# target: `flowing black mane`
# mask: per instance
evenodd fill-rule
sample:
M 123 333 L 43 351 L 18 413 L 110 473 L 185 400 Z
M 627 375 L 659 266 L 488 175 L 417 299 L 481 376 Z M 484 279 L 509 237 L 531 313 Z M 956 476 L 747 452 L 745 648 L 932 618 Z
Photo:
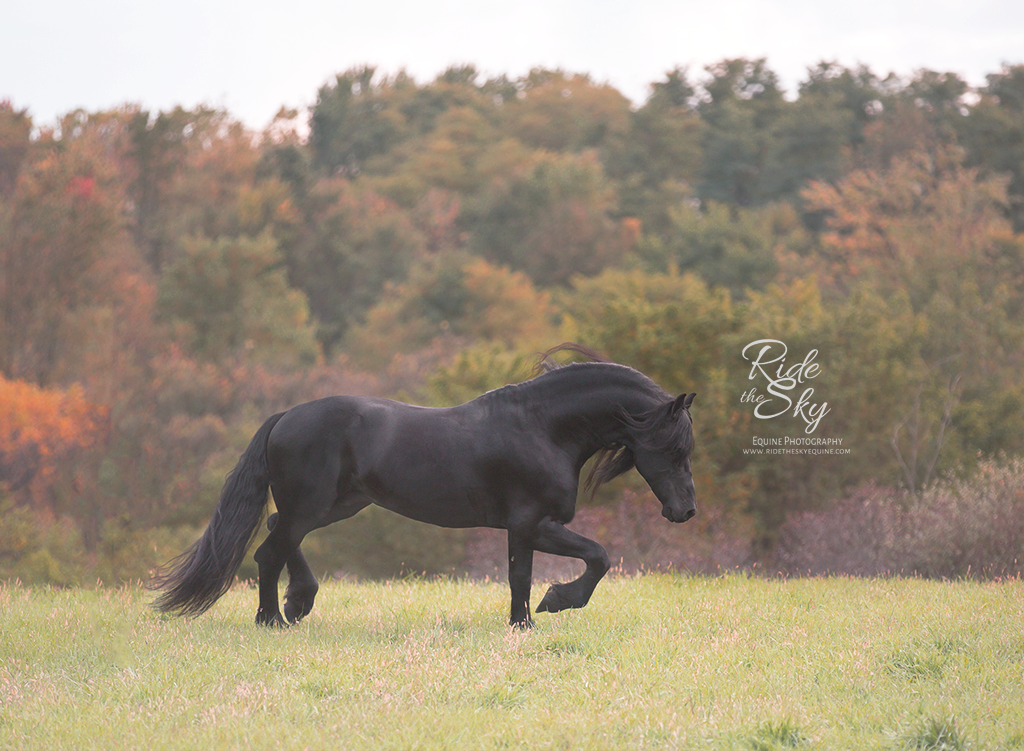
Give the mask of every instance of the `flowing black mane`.
M 608 378 L 622 381 L 623 386 L 637 390 L 650 398 L 653 403 L 649 408 L 632 412 L 620 403 L 615 415 L 628 432 L 633 446 L 641 446 L 646 450 L 669 455 L 679 462 L 692 453 L 694 446 L 694 435 L 688 410 L 683 410 L 686 414 L 685 419 L 672 408 L 674 398 L 647 376 L 632 368 L 608 360 L 593 350 L 576 344 L 563 344 L 544 353 L 535 369 L 541 373 L 533 382 L 539 381 L 553 373 L 568 375 L 591 376 L 598 373 Z M 625 443 L 615 442 L 599 451 L 585 482 L 585 488 L 594 493 L 601 485 L 626 473 L 635 467 L 635 454 Z M 573 352 L 589 358 L 591 362 L 577 362 L 561 364 L 551 359 L 552 354 L 563 351 Z M 591 378 L 579 378 L 581 385 Z
M 654 452 L 670 455 L 678 462 L 690 455 L 694 446 L 694 436 L 688 410 L 686 420 L 672 413 L 670 400 L 666 404 L 635 416 L 623 411 L 618 415 L 625 426 L 630 429 L 636 444 Z M 586 479 L 585 486 L 593 495 L 601 485 L 626 473 L 635 467 L 635 454 L 626 444 L 615 444 L 598 453 L 596 461 Z

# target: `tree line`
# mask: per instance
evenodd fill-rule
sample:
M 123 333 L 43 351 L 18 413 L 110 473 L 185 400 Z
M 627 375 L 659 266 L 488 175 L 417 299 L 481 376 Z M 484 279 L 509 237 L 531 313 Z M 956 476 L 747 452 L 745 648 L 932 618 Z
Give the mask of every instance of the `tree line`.
M 570 338 L 643 371 L 670 390 L 697 391 L 695 477 L 706 510 L 703 531 L 748 538 L 755 553 L 770 551 L 788 515 L 826 508 L 834 498 L 869 482 L 919 492 L 950 472 L 968 476 L 979 461 L 1022 454 L 1024 398 L 1018 373 L 1024 340 L 1024 66 L 1006 66 L 973 88 L 954 74 L 923 70 L 908 79 L 822 62 L 787 96 L 766 60 L 729 59 L 696 73 L 670 70 L 639 107 L 588 75 L 538 69 L 520 78 L 484 78 L 471 66 L 450 68 L 428 83 L 362 66 L 323 84 L 307 117 L 284 109 L 263 133 L 253 133 L 224 111 L 205 107 L 152 112 L 133 104 L 102 112 L 71 111 L 54 126 L 35 125 L 28 110 L 0 102 L 0 575 L 60 583 L 142 577 L 161 556 L 184 547 L 210 513 L 222 479 L 267 413 L 331 393 L 371 393 L 440 406 L 528 376 L 535 353 Z M 758 421 L 739 397 L 750 388 L 743 347 L 762 337 L 784 340 L 794 353 L 820 352 L 820 392 L 832 405 L 818 435 L 844 439 L 850 455 L 784 457 L 746 453 L 751 438 L 789 435 L 780 421 Z M 389 574 L 387 563 L 358 564 L 376 555 L 430 571 L 457 564 L 465 549 L 458 535 L 433 541 L 434 559 L 424 551 L 424 535 L 383 514 L 366 513 L 325 544 L 320 565 Z M 610 504 L 623 496 L 621 484 L 592 502 Z

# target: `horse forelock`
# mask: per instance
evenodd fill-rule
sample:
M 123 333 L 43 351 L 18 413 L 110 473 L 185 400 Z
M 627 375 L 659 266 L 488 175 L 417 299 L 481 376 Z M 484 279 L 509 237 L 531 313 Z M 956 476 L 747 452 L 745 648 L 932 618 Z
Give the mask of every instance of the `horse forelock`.
M 659 453 L 667 453 L 681 459 L 691 454 L 694 448 L 694 437 L 691 418 L 688 410 L 676 411 L 672 409 L 671 399 L 658 407 L 638 415 L 623 414 L 622 420 L 631 433 L 635 444 Z
M 680 462 L 690 455 L 694 448 L 694 434 L 688 409 L 676 414 L 672 409 L 670 400 L 653 409 L 638 415 L 632 415 L 624 411 L 619 418 L 631 435 L 632 444 L 650 451 L 668 454 Z M 635 466 L 635 456 L 633 450 L 624 444 L 618 444 L 599 453 L 598 458 L 588 476 L 584 486 L 593 493 L 603 484 L 627 472 Z

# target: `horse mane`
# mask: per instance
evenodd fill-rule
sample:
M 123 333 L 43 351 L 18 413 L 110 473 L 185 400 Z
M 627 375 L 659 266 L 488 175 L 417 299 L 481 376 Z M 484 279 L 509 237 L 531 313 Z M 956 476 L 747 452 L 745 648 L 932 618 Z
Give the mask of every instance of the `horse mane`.
M 680 459 L 690 454 L 695 446 L 691 419 L 680 420 L 668 402 L 638 415 L 631 415 L 623 410 L 619 418 L 633 435 L 635 442 L 654 452 L 670 454 Z M 621 443 L 598 452 L 597 460 L 589 473 L 584 486 L 593 496 L 601 485 L 626 473 L 636 465 L 633 451 Z
M 695 446 L 691 419 L 681 420 L 671 407 L 672 397 L 644 376 L 644 380 L 649 381 L 656 396 L 664 399 L 664 403 L 635 416 L 622 409 L 619 418 L 624 426 L 632 433 L 636 442 L 651 451 L 671 454 L 679 458 L 689 455 Z M 598 452 L 594 463 L 586 479 L 584 486 L 593 496 L 600 486 L 624 474 L 635 467 L 635 457 L 632 450 L 621 444 L 616 444 Z M 591 348 L 572 342 L 566 342 L 550 349 L 540 355 L 534 372 L 541 374 L 564 368 L 584 366 L 588 363 L 559 363 L 550 356 L 560 352 L 571 352 L 586 357 L 590 363 L 612 364 L 630 370 L 627 366 L 617 364 Z
M 590 362 L 616 364 L 593 349 L 586 346 L 571 342 L 565 342 L 550 349 L 540 354 L 534 370 L 534 374 L 542 374 L 565 367 L 573 363 L 563 364 L 551 359 L 552 355 L 561 352 L 572 352 L 583 356 Z

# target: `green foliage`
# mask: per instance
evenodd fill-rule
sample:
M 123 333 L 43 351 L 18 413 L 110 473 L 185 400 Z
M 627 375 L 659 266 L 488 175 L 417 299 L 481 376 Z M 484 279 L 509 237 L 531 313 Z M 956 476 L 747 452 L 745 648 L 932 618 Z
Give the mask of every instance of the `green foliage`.
M 316 166 L 330 174 L 356 174 L 368 159 L 383 153 L 400 138 L 399 116 L 387 103 L 384 90 L 388 83 L 374 81 L 376 69 L 366 65 L 337 76 L 333 85 L 327 84 L 320 88 L 310 122 L 310 141 Z
M 497 264 L 524 271 L 540 286 L 565 283 L 575 274 L 592 275 L 622 260 L 628 240 L 617 227 L 611 215 L 615 207 L 615 194 L 595 153 L 561 155 L 542 152 L 524 169 L 495 184 L 474 209 L 471 220 L 475 228 L 473 250 Z
M 772 130 L 782 110 L 783 100 L 777 77 L 766 65 L 764 58 L 758 60 L 728 59 L 707 68 L 710 78 L 703 83 L 705 98 L 699 109 L 703 118 L 711 127 L 706 129 L 702 177 L 699 192 L 700 197 L 741 206 L 757 205 L 767 198 L 762 183 L 768 156 L 774 145 Z
M 811 180 L 833 181 L 848 172 L 850 144 L 855 139 L 857 121 L 855 113 L 840 105 L 839 101 L 823 101 L 821 97 L 807 95 L 802 97 L 784 110 L 772 127 L 772 146 L 766 158 L 760 188 L 771 200 L 796 199 L 801 188 Z
M 1024 65 L 1005 66 L 1000 72 L 987 75 L 988 85 L 982 88 L 980 99 L 970 108 L 970 117 L 956 120 L 958 136 L 967 149 L 968 162 L 994 174 L 1010 174 L 1009 191 L 1016 200 L 1010 205 L 1010 212 L 1016 232 L 1024 231 L 1024 211 L 1020 199 L 1024 194 Z
M 595 84 L 587 74 L 569 74 L 564 71 L 535 68 L 519 82 L 520 95 L 508 103 L 503 118 L 505 126 L 512 135 L 530 147 L 546 151 L 571 152 L 600 148 L 628 131 L 630 116 L 630 103 L 622 94 L 608 84 Z
M 15 506 L 10 499 L 0 493 L 0 580 L 17 579 L 27 585 L 71 585 L 81 583 L 85 553 L 80 533 L 72 520 L 64 518 L 41 529 L 35 514 L 28 508 Z
M 132 109 L 115 118 L 113 125 L 120 123 L 125 132 L 120 142 L 107 148 L 122 160 L 127 194 L 132 206 L 128 224 L 138 251 L 154 270 L 158 271 L 178 255 L 181 238 L 193 236 L 214 238 L 245 233 L 258 234 L 262 227 L 243 229 L 239 215 L 238 198 L 253 185 L 258 159 L 253 138 L 238 121 L 232 120 L 226 112 L 202 106 L 187 111 L 179 106 L 168 112 L 152 113 Z M 108 130 L 112 124 L 101 122 Z
M 0 102 L 0 195 L 7 195 L 12 191 L 22 166 L 31 148 L 32 121 L 27 109 L 15 110 L 9 100 Z
M 689 195 L 698 181 L 703 154 L 702 145 L 705 134 L 705 123 L 690 105 L 695 93 L 684 70 L 676 69 L 666 74 L 666 80 L 652 84 L 651 97 L 633 115 L 629 133 L 609 144 L 606 150 L 605 164 L 607 173 L 619 182 L 620 211 L 624 214 L 639 217 L 648 231 L 662 232 L 667 209 L 681 195 Z
M 428 346 L 434 339 L 453 337 L 460 341 L 498 344 L 510 349 L 520 346 L 541 348 L 554 337 L 553 315 L 555 311 L 548 293 L 537 290 L 525 274 L 493 266 L 485 260 L 459 253 L 436 256 L 426 263 L 414 266 L 405 282 L 386 288 L 379 302 L 366 313 L 365 321 L 349 330 L 345 350 L 365 367 L 375 368 L 385 365 L 397 354 L 410 353 Z
M 700 278 L 692 274 L 645 274 L 638 271 L 609 270 L 594 279 L 577 279 L 573 296 L 565 300 L 572 335 L 616 361 L 632 365 L 666 388 L 678 392 L 696 390 L 707 386 L 713 371 L 721 367 L 727 352 L 725 338 L 738 324 L 732 300 L 724 289 L 712 289 Z
M 202 359 L 209 360 L 236 357 L 250 352 L 259 361 L 289 365 L 314 363 L 320 353 L 308 319 L 308 310 L 303 293 L 289 288 L 280 253 L 269 234 L 260 237 L 210 240 L 199 238 L 185 241 L 182 254 L 165 269 L 158 291 L 158 311 L 174 330 L 174 336 L 192 353 Z
M 431 403 L 437 406 L 451 406 L 463 403 L 493 389 L 524 380 L 531 375 L 537 359 L 504 348 L 499 345 L 481 345 L 462 350 L 450 365 L 441 368 L 428 380 L 427 389 Z
M 326 182 L 318 185 L 310 195 L 309 216 L 300 239 L 286 253 L 290 281 L 307 295 L 311 311 L 318 321 L 318 337 L 328 351 L 336 346 L 352 323 L 359 320 L 378 298 L 385 284 L 405 277 L 412 262 L 425 253 L 424 238 L 404 213 L 393 203 L 370 190 L 364 190 L 345 182 Z
M 662 273 L 674 268 L 680 271 L 696 273 L 712 286 L 726 287 L 737 297 L 747 288 L 761 289 L 778 274 L 778 256 L 787 251 L 794 252 L 810 244 L 806 231 L 791 206 L 784 204 L 755 209 L 744 209 L 711 202 L 699 208 L 686 201 L 668 210 L 669 223 L 661 235 L 647 235 L 638 245 L 636 253 L 648 269 Z

